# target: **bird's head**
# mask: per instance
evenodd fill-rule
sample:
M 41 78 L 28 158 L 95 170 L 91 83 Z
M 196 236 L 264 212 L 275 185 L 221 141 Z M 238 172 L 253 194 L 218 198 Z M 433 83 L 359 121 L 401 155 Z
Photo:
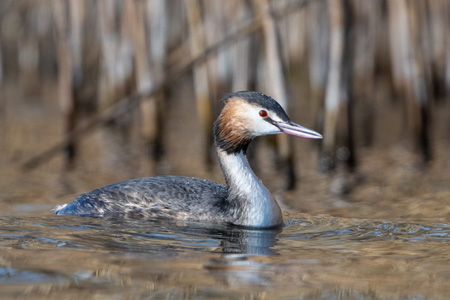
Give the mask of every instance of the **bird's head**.
M 278 102 L 266 95 L 255 92 L 237 92 L 226 95 L 222 100 L 225 105 L 214 126 L 214 133 L 216 145 L 228 153 L 234 153 L 246 150 L 252 139 L 259 136 L 284 133 L 307 138 L 319 139 L 323 136 L 312 130 L 292 122 L 290 120 L 286 113 Z

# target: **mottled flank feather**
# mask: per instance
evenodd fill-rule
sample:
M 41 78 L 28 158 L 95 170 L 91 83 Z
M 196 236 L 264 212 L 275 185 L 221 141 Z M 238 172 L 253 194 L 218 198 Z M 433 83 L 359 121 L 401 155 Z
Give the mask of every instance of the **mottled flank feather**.
M 202 220 L 213 221 L 210 216 L 217 216 L 222 209 L 227 193 L 227 188 L 223 185 L 211 181 L 188 177 L 174 176 L 159 176 L 130 180 L 103 187 L 79 196 L 75 201 L 69 204 L 57 207 L 54 211 L 56 215 L 75 215 L 96 217 L 113 214 L 122 214 L 154 218 L 175 218 L 181 220 Z

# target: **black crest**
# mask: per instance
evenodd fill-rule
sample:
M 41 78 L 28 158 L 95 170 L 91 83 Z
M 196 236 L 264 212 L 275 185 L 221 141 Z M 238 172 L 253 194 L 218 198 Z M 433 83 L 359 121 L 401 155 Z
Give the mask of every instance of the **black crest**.
M 239 92 L 231 93 L 224 96 L 221 101 L 225 103 L 230 99 L 235 98 L 239 98 L 244 100 L 249 103 L 253 103 L 257 104 L 266 109 L 275 113 L 284 121 L 289 122 L 290 120 L 286 113 L 280 104 L 275 100 L 269 96 L 264 94 L 252 91 L 241 91 Z

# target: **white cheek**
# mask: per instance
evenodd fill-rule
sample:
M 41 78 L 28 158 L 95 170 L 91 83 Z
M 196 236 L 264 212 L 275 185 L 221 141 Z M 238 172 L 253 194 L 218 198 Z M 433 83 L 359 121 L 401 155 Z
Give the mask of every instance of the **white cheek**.
M 255 124 L 254 131 L 256 133 L 259 135 L 264 135 L 277 134 L 282 132 L 276 127 L 268 122 L 261 119 L 260 121 Z
M 278 128 L 266 121 L 259 114 L 260 109 L 256 109 L 252 108 L 247 111 L 245 117 L 248 128 L 248 129 L 256 135 L 264 135 L 277 134 L 282 132 L 278 129 Z

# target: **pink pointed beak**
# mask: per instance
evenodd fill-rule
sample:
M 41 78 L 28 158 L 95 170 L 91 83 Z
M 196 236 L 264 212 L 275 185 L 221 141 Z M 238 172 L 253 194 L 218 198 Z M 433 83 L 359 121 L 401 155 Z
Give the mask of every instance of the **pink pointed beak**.
M 288 134 L 305 138 L 318 139 L 323 139 L 322 135 L 310 129 L 292 122 L 288 123 L 278 122 L 280 123 L 276 123 L 276 126 L 284 133 Z

